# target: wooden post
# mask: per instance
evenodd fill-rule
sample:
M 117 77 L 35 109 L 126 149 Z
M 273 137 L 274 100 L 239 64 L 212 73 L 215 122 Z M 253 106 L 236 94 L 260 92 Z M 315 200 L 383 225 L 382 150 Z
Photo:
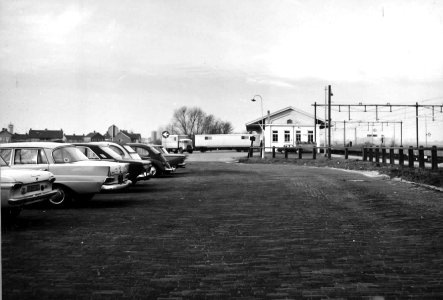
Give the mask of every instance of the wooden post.
M 304 148 L 299 148 L 299 152 L 298 150 L 299 155 L 299 159 L 302 159 L 303 149 Z
M 285 159 L 289 158 L 288 157 L 288 152 L 287 148 L 284 149 L 285 155 Z
M 376 146 L 375 151 L 375 162 L 378 164 L 380 160 L 380 151 L 379 146 Z
M 369 161 L 372 162 L 373 162 L 373 150 L 372 145 L 369 149 Z
M 432 169 L 433 171 L 437 171 L 438 169 L 437 152 L 437 147 L 434 145 L 431 150 L 431 161 Z
M 348 159 L 349 154 L 349 150 L 348 147 L 345 147 L 345 159 Z
M 368 149 L 365 147 L 363 147 L 363 152 L 362 150 L 363 154 L 363 161 L 367 161 L 368 155 Z
M 273 146 L 272 151 L 272 157 L 275 158 L 275 146 Z
M 315 161 L 316 157 L 317 151 L 317 148 L 314 144 L 313 151 L 313 158 Z
M 419 161 L 419 168 L 423 169 L 425 168 L 424 151 L 423 146 L 420 146 L 418 151 Z
M 382 163 L 385 164 L 386 164 L 386 149 L 383 145 L 382 147 Z
M 408 149 L 408 160 L 409 168 L 414 168 L 414 153 L 413 148 L 411 145 Z
M 394 148 L 390 148 L 389 153 L 390 151 L 390 163 L 391 165 L 395 165 L 395 159 L 394 152 Z
M 399 165 L 403 167 L 404 165 L 404 157 L 403 150 L 403 146 L 400 146 L 399 151 Z

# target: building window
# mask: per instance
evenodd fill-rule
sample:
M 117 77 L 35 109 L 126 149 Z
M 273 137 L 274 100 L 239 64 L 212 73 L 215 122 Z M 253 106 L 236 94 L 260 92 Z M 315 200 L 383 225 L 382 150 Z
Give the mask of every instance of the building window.
M 289 130 L 285 130 L 284 133 L 284 141 L 286 142 L 290 142 L 290 132 Z
M 272 133 L 272 141 L 274 142 L 278 142 L 278 131 L 275 131 L 275 129 Z
M 205 140 L 212 140 L 212 137 L 210 136 L 205 136 Z
M 287 122 L 287 124 L 293 124 L 293 123 L 292 119 L 288 119 Z
M 314 138 L 313 131 L 308 131 L 308 141 L 309 143 L 313 143 L 314 142 Z
M 302 131 L 298 130 L 296 132 L 296 141 L 297 143 L 301 142 L 301 132 Z

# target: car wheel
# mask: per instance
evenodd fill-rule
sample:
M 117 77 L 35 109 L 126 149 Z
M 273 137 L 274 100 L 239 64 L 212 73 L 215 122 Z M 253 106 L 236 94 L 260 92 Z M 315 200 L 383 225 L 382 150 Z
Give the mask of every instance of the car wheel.
M 158 170 L 156 166 L 152 165 L 150 169 L 150 173 L 152 177 L 157 177 L 158 175 Z
M 179 149 L 179 153 L 183 153 L 184 149 L 183 151 L 183 148 L 180 147 Z
M 53 199 L 55 198 L 50 198 L 49 201 L 51 205 L 56 206 L 67 206 L 73 199 L 73 195 L 72 193 L 67 187 L 59 185 L 54 185 L 54 189 L 58 189 L 60 192 L 60 197 Z

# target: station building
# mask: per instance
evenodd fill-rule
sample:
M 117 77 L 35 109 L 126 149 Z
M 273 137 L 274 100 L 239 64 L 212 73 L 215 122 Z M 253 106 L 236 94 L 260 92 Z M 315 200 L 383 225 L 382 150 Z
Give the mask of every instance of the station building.
M 267 115 L 256 119 L 250 122 L 246 123 L 246 130 L 249 132 L 255 132 L 261 135 L 261 141 L 264 137 L 265 147 L 267 152 L 272 151 L 272 147 L 298 146 L 302 144 L 310 144 L 320 146 L 320 142 L 321 138 L 324 134 L 324 121 L 314 117 L 315 116 L 290 106 L 282 109 L 272 113 L 268 111 Z

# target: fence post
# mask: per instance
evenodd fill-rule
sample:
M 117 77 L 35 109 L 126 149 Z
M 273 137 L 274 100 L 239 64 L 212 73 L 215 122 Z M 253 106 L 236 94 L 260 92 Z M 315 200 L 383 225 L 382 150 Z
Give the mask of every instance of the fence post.
M 249 150 L 248 156 L 251 157 L 253 157 L 253 147 L 250 147 Z
M 368 156 L 367 152 L 367 148 L 365 147 L 363 147 L 363 152 L 362 150 L 363 154 L 363 161 L 367 161 Z
M 424 169 L 425 167 L 424 153 L 424 149 L 423 146 L 420 146 L 418 151 L 419 161 L 419 168 Z
M 272 151 L 272 157 L 275 158 L 275 146 L 273 146 Z
M 317 152 L 317 148 L 315 145 L 313 148 L 313 158 L 315 161 Z
M 383 145 L 382 147 L 382 163 L 385 164 L 386 164 L 386 149 Z
M 378 164 L 380 160 L 380 151 L 379 146 L 376 146 L 375 151 L 375 162 Z
M 437 148 L 434 144 L 434 146 L 432 146 L 431 153 L 431 159 L 432 169 L 433 171 L 437 171 L 438 167 L 437 154 Z
M 328 159 L 331 159 L 332 149 L 333 148 L 329 147 L 327 149 L 328 153 L 327 156 L 328 154 Z
M 399 165 L 403 167 L 404 165 L 404 159 L 403 150 L 403 146 L 400 146 L 399 151 Z
M 373 149 L 372 145 L 369 149 L 369 161 L 372 162 L 373 162 Z
M 304 148 L 299 148 L 299 152 L 298 150 L 299 154 L 299 159 L 302 159 L 303 149 Z
M 389 150 L 390 154 L 390 164 L 392 165 L 396 164 L 395 163 L 394 148 L 390 148 Z
M 349 154 L 349 150 L 348 147 L 345 147 L 345 159 L 348 159 Z
M 414 168 L 414 153 L 413 148 L 411 145 L 408 149 L 408 160 L 409 168 Z
M 288 150 L 286 147 L 284 151 L 285 151 L 285 159 L 289 158 L 288 157 Z

